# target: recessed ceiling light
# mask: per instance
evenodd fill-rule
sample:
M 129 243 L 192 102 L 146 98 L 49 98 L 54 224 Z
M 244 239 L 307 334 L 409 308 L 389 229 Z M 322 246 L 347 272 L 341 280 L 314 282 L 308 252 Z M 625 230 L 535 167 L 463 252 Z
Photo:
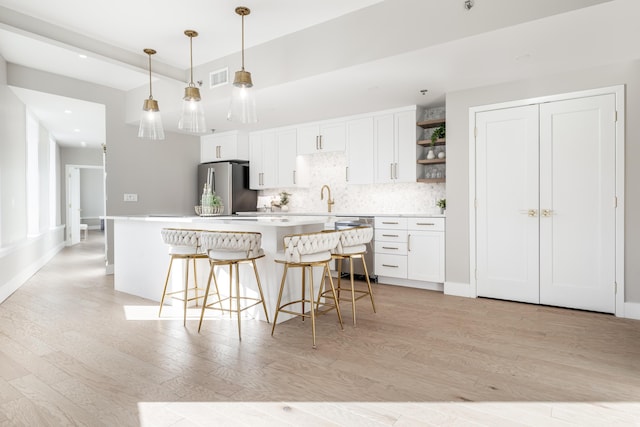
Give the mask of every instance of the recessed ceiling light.
M 522 62 L 527 61 L 531 59 L 531 55 L 527 53 L 515 57 L 515 60 L 518 62 Z
M 78 57 L 81 59 L 87 59 L 87 55 L 83 54 L 78 54 Z
M 86 141 L 81 141 L 81 143 L 80 143 L 82 147 L 86 147 L 87 145 Z
M 75 130 L 74 128 L 74 132 L 80 132 L 80 129 L 76 128 Z
M 68 109 L 67 109 L 63 111 L 65 112 L 63 113 L 68 114 L 72 114 L 72 111 Z

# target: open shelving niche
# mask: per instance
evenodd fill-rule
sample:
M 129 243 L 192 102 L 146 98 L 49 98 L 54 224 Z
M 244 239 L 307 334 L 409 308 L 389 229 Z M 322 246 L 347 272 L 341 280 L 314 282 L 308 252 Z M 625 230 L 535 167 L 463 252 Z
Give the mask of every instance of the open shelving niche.
M 417 141 L 417 145 L 423 148 L 418 152 L 417 161 L 417 182 L 428 183 L 442 183 L 446 182 L 446 167 L 441 168 L 444 176 L 441 178 L 424 178 L 426 172 L 431 170 L 432 167 L 436 165 L 446 165 L 446 157 L 443 159 L 436 158 L 431 160 L 427 160 L 426 157 L 431 145 L 431 139 L 421 139 Z M 423 129 L 434 129 L 447 122 L 445 118 L 439 118 L 437 119 L 424 120 L 417 123 L 417 126 Z M 434 148 L 436 155 L 446 146 L 446 138 L 440 138 L 435 141 Z M 441 150 L 437 148 L 441 146 Z

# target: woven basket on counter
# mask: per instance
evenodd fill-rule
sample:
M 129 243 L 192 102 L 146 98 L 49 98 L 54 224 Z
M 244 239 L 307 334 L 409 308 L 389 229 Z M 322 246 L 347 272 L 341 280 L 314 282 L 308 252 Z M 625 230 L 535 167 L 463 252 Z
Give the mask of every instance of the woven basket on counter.
M 221 215 L 224 211 L 224 207 L 223 205 L 220 205 L 216 206 L 195 206 L 195 211 L 197 215 L 202 216 L 210 216 Z

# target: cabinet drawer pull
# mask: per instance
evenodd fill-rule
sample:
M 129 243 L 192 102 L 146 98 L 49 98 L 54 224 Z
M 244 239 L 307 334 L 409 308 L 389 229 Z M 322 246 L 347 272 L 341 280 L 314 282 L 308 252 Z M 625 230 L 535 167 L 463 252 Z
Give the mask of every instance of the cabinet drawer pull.
M 399 237 L 399 235 L 395 234 L 397 235 L 386 234 L 382 234 L 383 237 Z
M 397 250 L 400 248 L 396 247 L 386 247 L 384 246 L 381 248 L 386 249 L 390 249 Z
M 382 264 L 383 267 L 387 267 L 396 268 L 400 267 L 398 265 L 394 265 Z
M 421 226 L 435 226 L 435 223 L 416 223 L 416 225 Z
M 398 225 L 400 223 L 396 222 L 387 222 L 383 221 L 382 224 Z

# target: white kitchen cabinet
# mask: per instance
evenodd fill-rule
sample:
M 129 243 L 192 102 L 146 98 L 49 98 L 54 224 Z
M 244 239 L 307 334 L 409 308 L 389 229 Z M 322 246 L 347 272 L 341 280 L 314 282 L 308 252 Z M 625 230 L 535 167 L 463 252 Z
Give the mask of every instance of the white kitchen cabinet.
M 346 145 L 346 155 L 347 159 L 346 180 L 348 184 L 372 184 L 374 181 L 374 170 L 373 166 L 374 162 L 374 122 L 373 117 L 358 118 L 360 119 L 351 120 L 346 123 L 347 140 Z
M 309 154 L 313 154 L 322 152 L 345 151 L 346 138 L 345 121 L 332 121 L 330 122 L 324 122 L 302 125 L 298 127 L 297 153 L 302 155 Z
M 264 189 L 297 186 L 297 138 L 296 128 L 281 129 L 264 131 L 251 133 L 250 138 L 250 188 L 258 190 Z
M 292 187 L 297 185 L 297 168 L 296 164 L 297 152 L 297 133 L 295 128 L 282 131 L 276 131 L 277 157 L 277 187 Z
M 444 263 L 445 251 L 444 218 L 413 218 L 408 222 L 407 253 L 407 278 L 411 280 L 427 281 L 432 282 L 444 282 L 445 262 Z
M 416 127 L 416 108 L 377 116 L 374 117 L 375 183 L 410 182 L 415 182 L 416 176 L 416 151 L 415 147 L 417 134 Z
M 252 133 L 249 138 L 250 148 L 249 158 L 250 164 L 250 188 L 256 190 L 272 188 L 276 187 L 277 183 L 277 148 L 276 135 L 275 131 L 260 132 Z
M 200 140 L 200 163 L 220 161 L 237 160 L 249 160 L 249 138 L 247 132 L 241 131 L 232 131 L 223 133 L 206 135 L 202 136 Z
M 420 282 L 444 283 L 445 266 L 445 218 L 422 217 L 414 218 L 392 217 L 375 217 L 375 274 L 388 279 L 384 283 L 421 287 Z
M 377 217 L 374 219 L 375 229 L 374 249 L 375 251 L 375 274 L 379 276 L 406 279 L 407 275 L 407 222 L 406 218 L 399 218 Z

